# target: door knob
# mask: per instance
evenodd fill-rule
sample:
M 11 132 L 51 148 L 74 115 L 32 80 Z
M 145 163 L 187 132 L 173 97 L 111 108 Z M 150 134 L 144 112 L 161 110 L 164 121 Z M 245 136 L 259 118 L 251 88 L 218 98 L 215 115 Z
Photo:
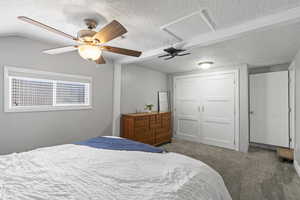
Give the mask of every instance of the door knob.
M 253 113 L 254 115 L 254 111 L 253 111 L 248 112 L 252 115 Z

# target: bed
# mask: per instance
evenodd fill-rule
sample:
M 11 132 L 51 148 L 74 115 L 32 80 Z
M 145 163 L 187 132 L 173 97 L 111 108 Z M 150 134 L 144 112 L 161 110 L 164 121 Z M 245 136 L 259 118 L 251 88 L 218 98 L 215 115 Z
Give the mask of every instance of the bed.
M 0 200 L 7 200 L 81 200 L 85 199 L 92 200 L 232 200 L 220 175 L 214 170 L 207 165 L 199 161 L 177 153 L 153 152 L 144 149 L 118 149 L 118 150 L 102 147 L 90 145 L 92 142 L 82 142 L 74 144 L 68 144 L 37 149 L 32 151 L 20 153 L 16 153 L 0 156 Z M 126 144 L 122 146 L 126 148 Z

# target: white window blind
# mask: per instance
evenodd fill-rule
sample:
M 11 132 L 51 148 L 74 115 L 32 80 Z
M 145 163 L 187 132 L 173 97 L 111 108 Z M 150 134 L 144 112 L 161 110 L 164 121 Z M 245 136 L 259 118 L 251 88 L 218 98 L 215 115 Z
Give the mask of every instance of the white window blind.
M 12 112 L 37 111 L 59 110 L 82 109 L 91 108 L 91 78 L 83 76 L 71 75 L 37 71 L 17 68 L 6 67 L 5 70 L 5 112 Z
M 11 104 L 13 107 L 34 106 L 52 105 L 53 103 L 53 83 L 50 81 L 28 80 L 27 80 L 20 78 L 11 78 L 10 81 L 12 86 L 11 89 Z
M 57 82 L 56 85 L 56 104 L 61 105 L 80 104 L 86 104 L 88 101 L 88 84 L 75 83 Z

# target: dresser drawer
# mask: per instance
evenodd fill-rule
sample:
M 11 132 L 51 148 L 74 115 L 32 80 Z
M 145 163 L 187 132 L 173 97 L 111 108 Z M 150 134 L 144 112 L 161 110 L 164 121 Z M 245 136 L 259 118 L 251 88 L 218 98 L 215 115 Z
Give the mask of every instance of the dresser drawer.
M 150 120 L 150 129 L 162 128 L 160 127 L 162 126 L 161 122 L 159 122 L 155 120 L 156 121 Z
M 167 134 L 160 135 L 156 135 L 155 138 L 155 145 L 158 145 L 172 141 L 171 140 L 171 133 L 169 132 L 165 133 Z
M 134 135 L 140 135 L 146 133 L 144 132 L 149 132 L 149 128 L 145 127 L 141 127 L 137 128 L 138 127 L 134 128 Z
M 161 128 L 163 126 L 160 124 L 150 124 L 150 129 L 154 129 Z
M 160 136 L 163 135 L 169 135 L 170 134 L 170 130 L 167 128 L 158 128 L 157 130 L 156 128 L 155 134 Z
M 150 121 L 156 121 L 156 115 L 152 115 L 149 117 Z
M 170 129 L 171 121 L 170 119 L 163 119 L 162 122 L 162 128 L 165 128 Z
M 138 129 L 140 130 L 136 130 L 134 136 L 134 140 L 141 142 L 146 143 L 146 141 L 150 141 L 152 142 L 148 144 L 153 144 L 154 142 L 154 136 L 155 136 L 153 131 L 152 130 L 148 130 Z
M 154 137 L 150 138 L 144 138 L 136 139 L 136 141 L 141 142 L 146 144 L 155 145 L 155 141 Z
M 151 122 L 160 123 L 161 121 L 161 115 L 157 114 L 158 115 L 153 115 L 149 117 L 150 121 Z
M 149 140 L 153 139 L 154 137 L 154 136 L 153 132 L 149 131 L 147 132 L 142 133 L 144 134 L 138 134 L 134 136 L 134 139 L 138 141 Z
M 161 123 L 162 117 L 162 115 L 157 115 L 156 119 L 157 123 Z
M 134 123 L 134 127 L 138 128 L 139 127 L 145 127 L 145 128 L 149 127 L 149 118 L 144 118 L 146 117 L 142 118 L 139 118 L 135 119 Z
M 162 119 L 170 119 L 171 117 L 170 113 L 165 113 L 161 114 Z

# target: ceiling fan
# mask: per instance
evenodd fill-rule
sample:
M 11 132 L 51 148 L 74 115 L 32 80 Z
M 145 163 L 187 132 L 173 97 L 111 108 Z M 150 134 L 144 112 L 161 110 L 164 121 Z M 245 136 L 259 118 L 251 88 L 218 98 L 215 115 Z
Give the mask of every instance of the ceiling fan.
M 78 50 L 79 55 L 83 58 L 89 60 L 94 61 L 98 64 L 105 64 L 105 61 L 102 55 L 102 51 L 106 51 L 119 54 L 130 56 L 139 57 L 142 52 L 133 50 L 109 46 L 103 44 L 110 41 L 125 34 L 127 31 L 118 21 L 114 20 L 105 26 L 98 32 L 94 31 L 98 24 L 95 20 L 91 19 L 84 19 L 88 29 L 79 31 L 76 37 L 72 36 L 54 28 L 49 26 L 27 17 L 23 16 L 20 16 L 17 18 L 23 21 L 40 27 L 51 32 L 58 34 L 65 37 L 73 40 L 79 43 L 78 45 L 69 46 L 53 49 L 43 51 L 43 53 L 51 54 L 51 55 L 63 53 Z
M 171 47 L 163 50 L 166 52 L 167 52 L 167 54 L 159 56 L 157 57 L 159 58 L 166 57 L 168 57 L 164 59 L 167 60 L 168 60 L 173 58 L 177 56 L 183 56 L 191 54 L 192 53 L 188 53 L 178 54 L 187 50 L 181 49 L 177 49 L 173 47 Z

